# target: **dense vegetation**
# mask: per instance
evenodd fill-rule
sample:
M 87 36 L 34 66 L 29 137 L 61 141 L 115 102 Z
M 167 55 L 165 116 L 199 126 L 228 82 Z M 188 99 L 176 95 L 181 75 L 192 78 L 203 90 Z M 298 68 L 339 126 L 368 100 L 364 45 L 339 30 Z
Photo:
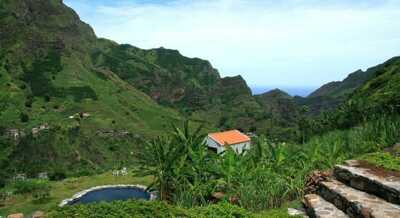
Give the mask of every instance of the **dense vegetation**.
M 370 79 L 374 77 L 375 72 L 381 68 L 381 65 L 380 65 L 367 69 L 366 71 L 358 70 L 350 74 L 342 81 L 331 82 L 324 85 L 319 88 L 310 94 L 307 98 L 297 97 L 295 99 L 296 103 L 300 105 L 309 107 L 308 113 L 312 115 L 317 115 L 323 111 L 330 111 L 335 110 L 337 106 L 344 102 L 354 91 Z
M 80 21 L 77 14 L 58 0 L 29 1 L 25 0 L 5 0 L 0 2 L 0 25 L 1 29 L 0 46 L 0 142 L 4 145 L 0 150 L 0 165 L 9 177 L 18 173 L 26 173 L 31 176 L 43 171 L 66 171 L 75 175 L 91 173 L 132 163 L 130 153 L 135 152 L 142 141 L 164 133 L 168 128 L 168 123 L 178 123 L 185 118 L 205 125 L 208 131 L 236 128 L 240 130 L 254 132 L 276 141 L 302 142 L 322 128 L 332 130 L 342 126 L 352 126 L 344 123 L 336 124 L 332 121 L 353 123 L 351 111 L 359 111 L 364 109 L 353 110 L 354 100 L 344 105 L 352 105 L 350 109 L 308 122 L 308 114 L 316 111 L 313 102 L 326 103 L 315 98 L 335 97 L 335 105 L 339 104 L 358 87 L 354 99 L 361 99 L 365 92 L 387 85 L 391 91 L 385 91 L 367 102 L 376 101 L 380 105 L 396 105 L 396 80 L 392 80 L 398 70 L 387 73 L 387 65 L 395 65 L 396 59 L 363 72 L 357 72 L 328 90 L 322 88 L 307 99 L 294 98 L 278 90 L 252 97 L 251 91 L 241 76 L 221 78 L 218 72 L 208 61 L 182 56 L 178 51 L 163 48 L 144 50 L 128 45 L 121 45 L 105 39 L 98 39 L 88 25 Z M 382 74 L 376 82 L 371 82 L 376 74 Z M 30 163 L 30 168 L 25 167 L 22 163 Z M 366 82 L 371 84 L 367 87 L 360 85 Z M 320 123 L 331 123 L 328 128 Z M 45 130 L 37 130 L 42 126 L 47 126 Z M 26 151 L 21 154 L 22 147 Z
M 143 167 L 140 171 L 147 175 L 153 175 L 155 179 L 155 186 L 160 192 L 161 199 L 189 207 L 199 205 L 206 205 L 210 203 L 212 192 L 224 192 L 227 200 L 237 199 L 239 205 L 250 210 L 257 211 L 281 206 L 285 202 L 297 199 L 301 196 L 306 176 L 312 171 L 318 169 L 323 170 L 343 161 L 367 153 L 379 151 L 385 147 L 392 145 L 399 139 L 400 135 L 397 130 L 400 128 L 399 117 L 384 117 L 365 123 L 350 130 L 337 130 L 321 136 L 311 138 L 306 144 L 300 145 L 284 143 L 272 143 L 262 137 L 253 141 L 252 149 L 245 155 L 237 155 L 230 149 L 221 156 L 206 152 L 206 147 L 201 143 L 202 135 L 197 131 L 192 134 L 186 126 L 182 131 L 178 128 L 173 131 L 169 137 L 155 140 L 147 144 L 138 157 Z
M 217 216 L 236 217 L 257 216 L 272 208 L 278 208 L 301 197 L 306 176 L 313 170 L 324 170 L 349 158 L 360 158 L 390 169 L 399 170 L 399 159 L 381 151 L 400 140 L 400 58 L 396 57 L 366 71 L 356 71 L 343 81 L 325 85 L 306 98 L 292 97 L 280 90 L 275 90 L 254 97 L 242 76 L 222 78 L 207 60 L 183 57 L 178 51 L 163 48 L 144 50 L 128 45 L 121 45 L 105 39 L 98 39 L 88 25 L 80 21 L 78 15 L 59 0 L 1 0 L 0 5 L 0 103 L 0 207 L 0 211 L 8 212 L 22 208 L 30 212 L 37 207 L 52 211 L 53 217 L 68 216 L 83 217 L 96 211 L 101 215 L 125 216 L 135 210 L 142 216 L 169 216 L 198 217 Z M 77 191 L 103 182 L 114 183 L 118 181 L 97 174 L 125 166 L 139 166 L 134 176 L 151 176 L 153 182 L 146 185 L 158 190 L 162 202 L 126 202 L 70 207 L 54 210 L 57 202 Z M 258 133 L 246 155 L 237 155 L 230 149 L 221 156 L 208 152 L 203 142 L 205 134 L 211 131 L 232 128 Z M 47 172 L 52 182 L 34 179 L 16 181 L 11 178 L 21 173 L 33 178 L 42 172 Z M 91 178 L 100 180 L 79 184 L 70 177 Z M 183 120 L 192 120 L 191 126 L 186 122 L 183 127 L 174 127 L 172 132 L 168 132 L 170 126 L 178 125 Z M 214 193 L 224 193 L 220 204 L 215 204 Z M 285 217 L 278 209 L 275 215 Z
M 88 25 L 80 21 L 77 14 L 58 0 L 29 1 L 25 0 L 5 0 L 0 2 L 0 82 L 0 155 L 1 179 L 9 178 L 19 173 L 24 173 L 31 177 L 36 177 L 38 173 L 58 171 L 70 175 L 83 175 L 117 167 L 122 164 L 128 164 L 136 147 L 143 139 L 162 133 L 167 128 L 162 124 L 178 122 L 182 117 L 175 111 L 160 106 L 149 97 L 124 81 L 112 72 L 96 68 L 91 61 L 91 52 L 97 45 L 97 39 L 92 30 Z
M 137 170 L 145 175 L 153 175 L 153 186 L 159 191 L 162 202 L 119 202 L 78 206 L 73 206 L 55 210 L 51 213 L 56 216 L 68 215 L 74 217 L 83 217 L 87 214 L 105 215 L 121 216 L 126 215 L 131 217 L 140 216 L 160 216 L 173 217 L 177 216 L 188 217 L 287 217 L 285 209 L 281 210 L 271 210 L 271 208 L 279 208 L 302 197 L 304 184 L 307 176 L 314 170 L 325 170 L 330 168 L 334 165 L 348 159 L 362 159 L 389 169 L 399 169 L 400 163 L 398 157 L 382 152 L 383 148 L 390 146 L 399 139 L 400 117 L 384 117 L 364 124 L 348 130 L 337 130 L 324 135 L 311 138 L 306 144 L 301 145 L 269 142 L 264 138 L 258 138 L 254 143 L 250 151 L 245 155 L 237 155 L 229 149 L 222 157 L 208 152 L 198 139 L 201 135 L 199 131 L 191 132 L 187 126 L 180 128 L 175 128 L 168 136 L 151 141 L 147 145 L 139 159 L 142 167 Z M 216 192 L 225 193 L 221 204 L 214 204 L 216 200 L 211 195 Z
M 18 0 L 5 0 L 0 2 L 0 26 L 1 30 L 0 46 L 0 142 L 5 145 L 0 150 L 0 165 L 10 177 L 18 173 L 26 173 L 32 176 L 41 171 L 55 171 L 62 167 L 64 171 L 74 171 L 79 168 L 95 173 L 97 169 L 111 168 L 116 166 L 115 160 L 130 161 L 130 152 L 134 152 L 143 139 L 148 139 L 161 134 L 167 129 L 170 123 L 177 123 L 185 117 L 199 123 L 204 123 L 208 130 L 237 128 L 243 130 L 263 133 L 268 129 L 279 125 L 252 96 L 249 88 L 241 76 L 222 78 L 209 62 L 201 59 L 183 57 L 178 51 L 161 48 L 149 50 L 144 50 L 127 45 L 120 45 L 105 39 L 98 39 L 88 25 L 80 21 L 77 14 L 58 0 L 42 0 L 38 1 Z M 46 130 L 38 132 L 40 126 L 47 126 Z M 24 167 L 21 163 L 30 163 L 31 168 Z M 26 147 L 25 154 L 21 156 L 21 150 Z
M 371 78 L 364 83 L 357 89 L 349 95 L 345 102 L 340 105 L 336 110 L 326 111 L 311 119 L 302 119 L 301 122 L 300 128 L 305 135 L 311 136 L 317 134 L 321 134 L 338 129 L 347 129 L 352 127 L 372 120 L 376 120 L 386 116 L 396 116 L 400 111 L 400 57 L 395 57 L 382 64 L 370 69 L 374 73 Z M 384 122 L 382 125 L 386 125 Z
M 229 204 L 214 205 L 207 207 L 202 207 L 187 209 L 171 205 L 164 202 L 155 202 L 133 201 L 126 201 L 124 202 L 103 203 L 88 205 L 90 206 L 78 206 L 72 207 L 52 213 L 49 217 L 59 218 L 60 217 L 82 218 L 89 217 L 126 217 L 139 218 L 146 217 L 151 218 L 155 217 L 159 218 L 170 217 L 186 217 L 191 218 L 204 217 L 251 217 L 252 214 L 243 209 L 233 205 Z
M 282 209 L 277 209 L 266 211 L 259 213 L 254 213 L 234 205 L 226 203 L 222 203 L 211 205 L 204 207 L 199 207 L 187 208 L 171 205 L 163 202 L 126 201 L 128 202 L 119 202 L 84 205 L 59 209 L 50 213 L 48 217 L 61 217 L 82 218 L 90 216 L 91 217 L 130 217 L 134 218 L 138 217 L 163 217 L 182 217 L 189 218 L 191 217 L 196 218 L 198 217 L 203 218 L 210 217 L 233 218 L 262 218 L 266 217 L 281 218 L 290 218 L 288 217 L 296 218 L 287 214 L 286 208 Z

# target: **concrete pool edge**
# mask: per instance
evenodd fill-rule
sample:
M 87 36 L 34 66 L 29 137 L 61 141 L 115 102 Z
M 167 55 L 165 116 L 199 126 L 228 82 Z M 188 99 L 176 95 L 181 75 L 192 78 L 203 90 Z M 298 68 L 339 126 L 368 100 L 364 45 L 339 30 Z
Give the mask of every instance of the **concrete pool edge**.
M 75 194 L 70 198 L 62 200 L 58 206 L 60 207 L 64 207 L 64 206 L 69 204 L 79 199 L 88 193 L 94 191 L 103 190 L 101 189 L 118 188 L 138 188 L 143 190 L 144 192 L 147 188 L 146 186 L 137 184 L 135 185 L 120 184 L 118 185 L 107 185 L 91 187 L 91 188 L 81 191 Z M 148 192 L 150 194 L 150 198 L 149 201 L 152 201 L 156 199 L 158 197 L 152 192 Z

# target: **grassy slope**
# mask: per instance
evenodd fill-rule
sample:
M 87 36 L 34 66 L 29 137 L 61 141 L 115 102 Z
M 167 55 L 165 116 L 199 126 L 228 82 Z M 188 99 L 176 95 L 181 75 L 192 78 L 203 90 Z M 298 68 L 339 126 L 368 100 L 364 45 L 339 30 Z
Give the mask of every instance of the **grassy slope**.
M 73 171 L 78 167 L 96 169 L 104 167 L 115 167 L 117 161 L 121 160 L 129 162 L 130 158 L 129 154 L 142 139 L 162 134 L 171 124 L 180 122 L 180 116 L 176 111 L 160 106 L 149 97 L 120 78 L 114 72 L 94 67 L 90 54 L 99 44 L 91 28 L 79 20 L 75 12 L 57 0 L 47 0 L 35 1 L 19 0 L 13 1 L 0 1 L 0 27 L 2 31 L 0 55 L 0 135 L 7 135 L 7 129 L 14 128 L 24 132 L 27 137 L 16 143 L 8 141 L 4 142 L 7 146 L 0 148 L 2 159 L 0 166 L 11 174 L 22 172 L 34 173 L 50 170 L 55 167 L 63 167 Z M 31 129 L 48 122 L 51 130 L 41 132 L 37 138 L 30 136 Z M 111 131 L 122 132 L 126 131 L 130 133 L 126 137 L 115 135 L 99 137 L 98 131 L 103 132 Z M 91 117 L 81 120 L 67 118 L 79 112 L 89 112 Z M 3 136 L 0 140 L 5 140 Z
M 399 111 L 400 93 L 400 57 L 395 57 L 382 64 L 377 67 L 373 78 L 369 80 L 353 93 L 351 97 L 350 101 L 360 101 L 365 109 L 381 108 L 382 109 L 394 111 Z
M 331 82 L 322 86 L 309 95 L 307 98 L 297 97 L 295 99 L 298 104 L 302 106 L 304 105 L 309 107 L 311 115 L 317 115 L 323 111 L 331 111 L 335 109 L 347 99 L 355 90 L 361 86 L 367 81 L 374 77 L 375 72 L 380 69 L 381 65 L 377 65 L 377 66 L 370 68 L 365 71 L 359 70 L 352 73 L 347 76 L 343 81 Z
M 332 82 L 322 86 L 322 87 L 318 89 L 309 95 L 309 97 L 328 96 L 335 97 L 339 97 L 347 95 L 352 93 L 355 89 L 359 87 L 366 81 L 372 78 L 374 73 L 376 69 L 376 67 L 372 68 L 371 68 L 366 71 L 359 70 L 348 75 L 343 81 L 337 82 Z
M 379 166 L 389 170 L 393 170 L 400 171 L 400 157 L 397 155 L 393 155 L 389 153 L 385 152 L 376 152 L 374 153 L 366 154 L 361 156 L 356 159 L 360 160 L 364 160 L 368 162 L 377 166 Z
M 24 111 L 43 119 L 28 124 L 38 124 L 44 121 L 55 119 L 60 120 L 75 112 L 84 111 L 92 112 L 94 116 L 94 125 L 110 125 L 113 118 L 121 124 L 130 126 L 141 132 L 161 130 L 160 125 L 163 121 L 161 115 L 174 119 L 179 118 L 177 113 L 159 106 L 146 95 L 122 80 L 112 72 L 92 67 L 90 59 L 90 51 L 97 46 L 98 42 L 91 28 L 80 21 L 73 11 L 55 0 L 47 1 L 42 5 L 33 3 L 26 3 L 32 7 L 49 7 L 49 12 L 38 15 L 40 9 L 34 8 L 31 16 L 34 21 L 27 21 L 25 17 L 13 18 L 9 12 L 22 13 L 26 1 L 19 0 L 14 2 L 2 3 L 11 9 L 5 11 L 6 16 L 2 17 L 0 25 L 8 26 L 20 26 L 20 31 L 15 30 L 13 36 L 17 41 L 2 40 L 6 49 L 0 56 L 2 62 L 0 70 L 2 76 L 0 86 L 4 98 L 10 100 L 11 104 L 2 115 L 2 122 L 20 124 L 16 120 L 19 111 Z M 28 97 L 33 98 L 32 108 L 27 107 L 23 104 Z M 38 42 L 29 39 L 40 36 Z M 49 102 L 43 101 L 46 96 L 51 97 Z M 36 51 L 31 51 L 32 46 L 38 47 Z M 12 7 L 22 7 L 22 9 L 12 9 Z M 58 43 L 60 37 L 65 38 Z M 30 51 L 26 56 L 22 54 Z M 50 18 L 56 21 L 49 22 Z M 77 35 L 71 36 L 76 31 Z M 56 105 L 59 109 L 55 110 Z M 16 111 L 12 106 L 16 107 Z
M 240 128 L 248 131 L 251 127 L 257 126 L 256 119 L 262 119 L 263 109 L 254 99 L 249 88 L 241 76 L 221 78 L 218 71 L 207 61 L 196 58 L 190 58 L 183 56 L 177 51 L 163 48 L 146 50 L 141 49 L 128 45 L 118 45 L 110 41 L 102 39 L 100 48 L 92 54 L 96 66 L 114 71 L 123 79 L 147 94 L 163 105 L 171 107 L 176 109 L 189 118 L 203 122 L 210 126 L 215 126 L 225 128 Z

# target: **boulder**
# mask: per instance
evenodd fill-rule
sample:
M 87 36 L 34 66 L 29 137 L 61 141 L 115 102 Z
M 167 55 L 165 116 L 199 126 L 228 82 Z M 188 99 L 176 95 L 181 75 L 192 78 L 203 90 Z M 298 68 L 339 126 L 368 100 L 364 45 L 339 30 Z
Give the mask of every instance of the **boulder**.
M 8 218 L 24 218 L 24 217 L 23 213 L 17 213 L 15 214 L 11 214 L 6 217 Z
M 288 212 L 289 216 L 294 216 L 299 217 L 308 218 L 308 217 L 305 212 L 304 210 L 292 208 L 288 208 Z
M 32 218 L 44 218 L 45 216 L 44 212 L 40 211 L 37 211 L 32 214 Z
M 226 195 L 222 192 L 214 192 L 213 194 L 212 192 L 212 197 L 219 200 L 223 199 L 225 196 Z

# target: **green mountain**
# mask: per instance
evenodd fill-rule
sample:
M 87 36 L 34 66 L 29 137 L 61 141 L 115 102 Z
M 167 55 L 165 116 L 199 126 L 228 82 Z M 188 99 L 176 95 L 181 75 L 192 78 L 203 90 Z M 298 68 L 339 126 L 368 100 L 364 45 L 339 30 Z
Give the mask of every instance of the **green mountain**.
M 295 100 L 299 106 L 307 106 L 309 109 L 309 113 L 313 115 L 317 115 L 324 111 L 334 110 L 341 104 L 359 87 L 374 76 L 374 74 L 379 67 L 379 66 L 368 69 L 367 71 L 358 70 L 348 75 L 344 80 L 340 81 L 331 82 L 324 85 L 319 88 L 313 92 L 305 98 L 296 96 Z
M 263 106 L 265 111 L 270 114 L 270 116 L 280 120 L 283 122 L 291 123 L 295 123 L 299 115 L 299 109 L 294 100 L 294 98 L 287 93 L 279 89 L 275 89 L 260 95 L 255 96 L 258 102 Z
M 211 65 L 208 61 L 203 60 L 196 58 L 188 58 L 181 55 L 178 51 L 161 48 L 157 49 L 145 50 L 128 45 L 119 45 L 107 40 L 100 40 L 102 46 L 93 52 L 92 57 L 97 67 L 114 71 L 122 79 L 128 82 L 149 95 L 155 100 L 163 104 L 172 106 L 178 103 L 184 103 L 189 106 L 195 107 L 198 100 L 202 98 L 216 86 L 220 79 L 218 72 Z
M 33 174 L 46 170 L 65 169 L 89 171 L 132 163 L 132 155 L 143 140 L 163 134 L 174 123 L 179 123 L 186 118 L 205 124 L 207 129 L 221 129 L 238 128 L 244 131 L 256 130 L 264 116 L 263 108 L 255 99 L 246 83 L 241 76 L 221 78 L 217 70 L 213 68 L 209 62 L 198 58 L 186 58 L 177 51 L 163 48 L 146 50 L 127 45 L 121 45 L 106 39 L 97 38 L 90 26 L 82 22 L 74 11 L 63 4 L 61 0 L 1 0 L 0 5 L 0 122 L 1 143 L 5 145 L 0 148 L 0 168 L 13 173 L 26 172 Z
M 373 73 L 372 78 L 367 81 L 352 93 L 347 103 L 351 105 L 356 105 L 360 111 L 369 112 L 382 112 L 384 111 L 392 113 L 400 112 L 400 57 L 394 57 L 382 64 L 370 69 Z
M 100 40 L 101 46 L 91 55 L 96 67 L 106 70 L 115 72 L 119 77 L 150 96 L 161 105 L 170 107 L 177 110 L 186 117 L 195 120 L 205 123 L 210 126 L 216 126 L 222 128 L 239 128 L 244 130 L 248 130 L 255 125 L 255 117 L 262 115 L 262 109 L 251 95 L 250 89 L 241 76 L 221 78 L 218 71 L 212 67 L 208 61 L 197 58 L 190 58 L 182 56 L 178 51 L 162 48 L 146 50 L 141 49 L 128 45 L 119 45 L 107 40 Z
M 349 128 L 370 121 L 374 121 L 383 117 L 396 117 L 400 111 L 400 57 L 395 57 L 383 63 L 367 70 L 372 73 L 372 76 L 351 93 L 344 101 L 340 103 L 338 107 L 320 115 L 321 116 L 316 116 L 312 123 L 311 132 L 315 132 L 319 134 L 332 130 Z
M 285 92 L 279 89 L 276 89 L 256 96 L 255 97 L 258 103 L 263 106 L 264 115 L 263 119 L 259 120 L 257 127 L 260 132 L 265 135 L 271 140 L 283 141 L 287 141 L 296 140 L 298 137 L 298 129 L 297 122 L 300 117 L 300 109 L 294 100 L 294 98 Z
M 74 11 L 63 4 L 61 0 L 1 0 L 0 5 L 0 129 L 1 136 L 0 167 L 13 174 L 21 172 L 37 173 L 41 171 L 70 169 L 75 174 L 133 163 L 132 156 L 138 148 L 143 140 L 164 134 L 171 124 L 178 124 L 184 119 L 194 120 L 196 126 L 202 124 L 209 130 L 235 128 L 267 135 L 272 138 L 282 139 L 295 138 L 297 134 L 297 122 L 301 111 L 299 106 L 308 106 L 312 114 L 336 107 L 345 101 L 355 89 L 373 90 L 382 87 L 377 83 L 392 84 L 392 74 L 375 78 L 383 69 L 387 69 L 386 63 L 370 69 L 365 72 L 357 71 L 341 82 L 332 83 L 324 86 L 306 98 L 292 97 L 278 89 L 258 96 L 252 96 L 251 91 L 241 76 L 228 77 L 222 78 L 217 70 L 206 60 L 185 57 L 175 50 L 161 48 L 145 50 L 129 45 L 121 45 L 109 40 L 97 38 L 90 26 L 82 22 Z M 366 95 L 367 91 L 354 91 L 354 98 L 383 101 L 382 95 L 391 95 L 390 99 L 396 98 L 396 93 L 378 89 L 375 94 Z M 74 172 L 75 168 L 85 172 Z M 366 89 L 362 87 L 371 83 Z
M 375 73 L 375 68 L 371 68 L 366 71 L 358 70 L 348 75 L 343 81 L 335 82 L 331 82 L 327 84 L 324 85 L 312 93 L 307 97 L 312 98 L 323 96 L 340 97 L 350 94 L 356 89 L 360 86 L 366 81 L 373 77 L 374 71 Z
M 20 172 L 36 173 L 51 168 L 62 168 L 75 169 L 75 166 L 85 166 L 92 171 L 100 166 L 113 166 L 121 164 L 119 160 L 129 162 L 136 145 L 142 139 L 160 134 L 165 131 L 170 123 L 176 123 L 182 118 L 176 111 L 160 106 L 148 96 L 118 76 L 115 72 L 97 67 L 92 56 L 104 43 L 97 39 L 92 29 L 86 24 L 80 21 L 78 15 L 59 0 L 1 0 L 0 5 L 0 128 L 4 140 L 13 138 L 3 143 L 7 146 L 0 146 L 0 162 L 1 168 L 15 173 Z

